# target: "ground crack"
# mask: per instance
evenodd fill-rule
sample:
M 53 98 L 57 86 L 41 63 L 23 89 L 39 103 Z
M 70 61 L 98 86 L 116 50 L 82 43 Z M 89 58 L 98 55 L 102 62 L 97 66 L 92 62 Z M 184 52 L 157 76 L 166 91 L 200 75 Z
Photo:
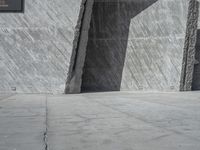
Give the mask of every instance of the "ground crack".
M 43 135 L 43 141 L 45 146 L 45 150 L 49 150 L 48 143 L 48 108 L 47 97 L 46 95 L 45 106 L 45 131 Z
M 43 140 L 45 145 L 45 150 L 48 150 L 48 145 L 47 136 L 47 132 L 44 132 L 44 136 Z

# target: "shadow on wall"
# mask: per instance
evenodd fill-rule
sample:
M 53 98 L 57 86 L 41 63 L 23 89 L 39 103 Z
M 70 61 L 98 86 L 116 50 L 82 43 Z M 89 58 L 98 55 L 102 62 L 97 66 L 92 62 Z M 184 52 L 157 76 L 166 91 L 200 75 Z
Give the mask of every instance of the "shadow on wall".
M 195 61 L 196 59 L 195 63 L 193 77 L 192 90 L 200 90 L 200 29 L 197 30 L 197 35 L 196 48 L 196 52 Z
M 132 19 L 137 15 L 156 2 L 158 0 L 121 0 L 117 1 L 109 0 L 95 0 L 92 17 L 90 30 L 89 31 L 89 37 L 84 68 L 83 71 L 81 91 L 84 92 L 91 92 L 114 91 L 119 91 L 120 89 L 125 58 L 128 40 L 129 31 L 129 27 Z

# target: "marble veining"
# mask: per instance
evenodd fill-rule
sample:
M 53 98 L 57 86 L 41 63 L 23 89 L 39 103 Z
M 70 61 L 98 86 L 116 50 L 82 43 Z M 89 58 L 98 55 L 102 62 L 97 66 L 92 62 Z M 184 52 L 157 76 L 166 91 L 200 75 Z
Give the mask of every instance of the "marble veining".
M 72 49 L 75 29 L 77 22 L 80 8 L 82 0 L 41 0 L 26 0 L 24 13 L 1 13 L 0 16 L 0 91 L 10 91 L 15 86 L 17 92 L 28 93 L 63 93 L 67 76 Z

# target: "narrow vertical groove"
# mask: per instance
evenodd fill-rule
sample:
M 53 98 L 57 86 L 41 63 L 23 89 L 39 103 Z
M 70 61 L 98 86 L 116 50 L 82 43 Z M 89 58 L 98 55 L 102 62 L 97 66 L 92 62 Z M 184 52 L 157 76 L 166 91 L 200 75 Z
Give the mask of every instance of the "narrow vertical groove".
M 65 90 L 65 94 L 69 93 L 70 89 L 70 83 L 72 79 L 74 73 L 76 61 L 77 60 L 78 46 L 79 48 L 81 30 L 83 22 L 84 15 L 85 11 L 86 0 L 82 0 L 81 6 L 78 19 L 77 24 L 75 28 L 75 36 L 73 41 L 73 45 L 72 54 L 71 56 L 69 69 L 67 78 Z

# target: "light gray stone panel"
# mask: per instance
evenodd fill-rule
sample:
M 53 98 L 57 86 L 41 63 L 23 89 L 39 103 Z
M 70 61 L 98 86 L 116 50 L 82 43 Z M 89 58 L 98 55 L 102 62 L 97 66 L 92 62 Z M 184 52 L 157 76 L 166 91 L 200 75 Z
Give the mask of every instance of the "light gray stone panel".
M 25 0 L 25 9 L 24 13 L 1 13 L 0 16 L 0 91 L 10 91 L 12 87 L 16 87 L 17 92 L 28 93 L 42 93 L 46 92 L 51 93 L 63 93 L 67 76 L 72 49 L 75 29 L 77 22 L 82 0 L 41 0 Z
M 169 91 L 173 90 L 178 91 L 180 86 L 181 70 L 183 54 L 183 49 L 185 36 L 187 16 L 188 4 L 189 1 L 185 0 L 158 0 L 157 2 L 133 18 L 132 17 L 129 29 L 129 34 L 128 43 L 123 73 L 122 77 L 121 90 L 139 90 L 162 91 Z
M 49 150 L 131 150 L 200 150 L 200 113 L 199 92 L 178 92 L 165 93 L 137 92 L 108 92 L 104 93 L 88 93 L 76 95 L 56 96 L 47 96 L 48 120 L 48 127 L 47 137 Z
M 184 42 L 184 40 L 175 37 L 168 39 L 169 38 L 141 39 L 130 40 L 127 49 L 132 49 L 132 51 L 127 52 L 127 59 L 125 65 L 124 72 L 122 80 L 122 90 L 161 90 L 165 91 L 172 90 L 179 90 L 180 75 L 182 55 L 182 48 L 179 44 Z M 170 44 L 170 48 L 166 52 L 166 47 L 169 47 Z

